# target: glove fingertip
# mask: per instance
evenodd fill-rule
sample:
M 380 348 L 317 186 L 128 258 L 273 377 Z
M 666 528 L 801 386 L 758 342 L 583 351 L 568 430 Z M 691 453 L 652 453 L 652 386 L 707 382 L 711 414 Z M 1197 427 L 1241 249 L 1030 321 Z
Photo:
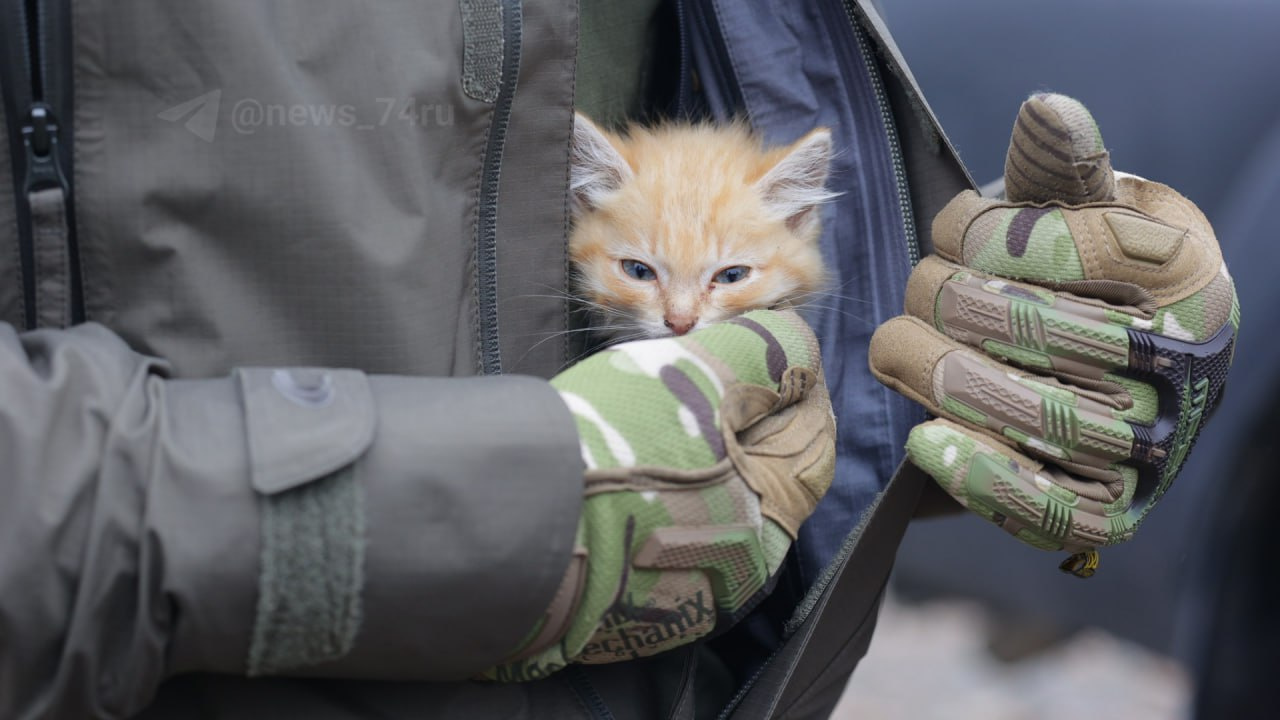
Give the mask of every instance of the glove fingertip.
M 1115 182 L 1109 159 L 1100 131 L 1092 115 L 1080 101 L 1062 94 L 1040 93 L 1027 99 L 1020 108 L 1011 136 L 1005 171 L 1005 195 L 1011 202 L 1024 203 L 1060 202 L 1073 205 L 1108 201 L 1114 196 Z
M 909 277 L 905 293 L 905 309 L 907 314 L 921 319 L 934 326 L 938 297 L 945 284 L 964 269 L 931 254 L 920 261 Z
M 959 347 L 921 320 L 908 316 L 900 316 L 884 322 L 874 333 L 868 346 L 868 362 L 873 375 L 884 384 L 923 404 L 932 411 L 938 412 L 932 390 L 934 369 L 943 356 Z
M 983 198 L 972 190 L 964 190 L 949 201 L 934 218 L 931 228 L 931 236 L 936 254 L 952 262 L 962 262 L 965 236 L 969 226 L 983 211 L 996 204 L 995 200 Z
M 954 494 L 959 490 L 971 459 L 977 448 L 976 442 L 968 435 L 940 421 L 932 421 L 913 428 L 908 437 L 906 451 L 911 462 L 935 479 L 943 488 Z

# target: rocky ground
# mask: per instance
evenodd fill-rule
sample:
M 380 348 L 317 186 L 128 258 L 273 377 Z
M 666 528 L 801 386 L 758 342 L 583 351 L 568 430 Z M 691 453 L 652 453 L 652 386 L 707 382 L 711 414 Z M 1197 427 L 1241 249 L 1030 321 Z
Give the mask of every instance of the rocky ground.
M 833 717 L 837 720 L 1057 720 L 1108 720 L 1118 718 L 1145 720 L 1183 720 L 1190 717 L 1191 686 L 1186 672 L 1174 661 L 1098 630 L 1085 630 L 1034 651 L 1045 639 L 1009 637 L 1008 632 L 996 641 L 1005 655 L 1022 656 L 1009 662 L 999 660 L 990 652 L 992 619 L 979 605 L 962 601 L 940 601 L 910 606 L 890 597 L 884 608 L 868 654 L 853 677 Z

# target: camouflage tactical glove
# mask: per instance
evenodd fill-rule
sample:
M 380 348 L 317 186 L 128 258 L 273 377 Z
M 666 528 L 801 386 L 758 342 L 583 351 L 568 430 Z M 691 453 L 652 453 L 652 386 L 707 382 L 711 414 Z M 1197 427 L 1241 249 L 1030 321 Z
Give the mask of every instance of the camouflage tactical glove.
M 887 322 L 873 337 L 869 354 L 873 372 L 885 384 L 918 401 L 942 418 L 914 428 L 907 445 L 908 456 L 961 503 L 1034 547 L 1074 552 L 1062 568 L 1087 577 L 1098 563 L 1095 548 L 1128 539 L 1175 478 L 1208 413 L 1218 404 L 1232 354 L 1240 314 L 1235 293 L 1211 227 L 1195 205 L 1168 187 L 1133 176 L 1114 176 L 1096 124 L 1081 103 L 1061 95 L 1038 95 L 1024 103 L 1017 118 L 1005 167 L 1007 201 L 983 199 L 971 191 L 958 196 L 934 219 L 933 239 L 937 255 L 922 260 L 908 281 L 906 315 Z
M 627 343 L 602 351 L 551 380 L 575 417 L 586 467 L 584 508 L 570 570 L 544 620 L 515 659 L 489 672 L 489 678 L 518 681 L 543 677 L 570 662 L 603 663 L 645 656 L 687 643 L 737 619 L 769 584 L 797 531 L 829 486 L 834 472 L 834 423 L 822 375 L 818 346 L 808 326 L 793 312 L 759 311 L 677 338 Z

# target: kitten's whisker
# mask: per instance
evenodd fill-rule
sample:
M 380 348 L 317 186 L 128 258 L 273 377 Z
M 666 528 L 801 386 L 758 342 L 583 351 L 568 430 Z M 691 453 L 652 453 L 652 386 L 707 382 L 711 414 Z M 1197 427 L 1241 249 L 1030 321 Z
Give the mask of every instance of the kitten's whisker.
M 638 331 L 626 334 L 614 336 L 608 339 L 601 347 L 608 347 L 630 341 L 640 339 L 649 339 L 649 333 L 643 330 Z
M 798 296 L 799 298 L 818 297 L 831 298 L 866 304 L 872 304 L 872 301 L 866 299 L 834 293 L 829 291 L 815 290 Z
M 560 294 L 565 297 L 572 297 L 572 295 L 566 291 L 565 287 L 559 286 L 555 286 L 544 283 L 535 283 L 534 285 L 536 286 L 554 293 Z
M 532 337 L 540 335 L 547 335 L 527 349 L 514 364 L 518 366 L 529 354 L 541 345 L 551 340 L 577 333 L 590 332 L 621 331 L 632 331 L 612 336 L 599 344 L 593 345 L 582 352 L 569 359 L 565 364 L 561 366 L 561 370 L 565 369 L 582 359 L 598 351 L 614 345 L 633 340 L 648 338 L 648 333 L 632 324 L 617 324 L 613 325 L 599 325 L 590 327 L 524 334 L 520 337 Z
M 527 349 L 513 364 L 513 366 L 517 366 L 532 352 L 544 343 L 557 337 L 567 335 L 570 331 L 561 331 L 544 338 Z
M 566 294 L 562 295 L 536 294 L 524 294 L 507 299 L 508 302 L 518 300 L 538 298 L 548 299 L 567 300 L 577 307 L 572 309 L 576 311 L 588 308 L 592 308 L 607 312 L 611 310 L 608 306 Z
M 518 337 L 535 337 L 541 335 L 548 335 L 532 345 L 515 361 L 514 365 L 518 366 L 529 354 L 543 344 L 551 340 L 577 333 L 589 332 L 602 329 L 629 329 L 629 326 L 619 326 L 612 328 L 607 326 L 604 328 L 597 327 L 577 328 L 545 332 L 527 333 Z
M 556 294 L 545 294 L 534 293 L 530 294 L 523 294 L 507 299 L 511 300 L 537 298 L 544 298 L 562 300 L 568 300 L 576 304 L 593 304 L 591 302 L 568 293 Z
M 521 334 L 517 337 L 533 337 L 547 335 L 559 335 L 575 333 L 610 330 L 622 330 L 631 329 L 631 326 L 612 326 L 606 325 L 604 326 L 597 326 L 551 331 L 541 331 Z
M 630 336 L 613 341 L 597 349 L 599 350 L 607 350 L 626 343 L 639 340 L 650 339 L 645 335 L 639 335 L 635 336 Z
M 599 351 L 606 349 L 611 346 L 627 340 L 612 340 L 606 342 L 599 346 L 587 349 L 570 359 L 561 369 L 566 369 L 581 360 Z M 643 333 L 637 335 L 623 336 L 629 339 L 635 339 L 638 337 L 644 337 Z
M 819 304 L 815 302 L 810 302 L 795 306 L 796 309 L 816 309 L 829 311 L 852 319 L 857 320 L 870 326 L 875 326 L 876 323 L 863 316 L 857 315 L 846 311 L 837 307 Z
M 595 307 L 603 309 L 610 309 L 605 306 L 588 300 L 572 293 L 562 288 L 544 284 L 538 284 L 538 286 L 550 292 L 550 294 L 523 294 L 507 299 L 510 300 L 536 298 L 568 300 L 575 304 L 579 305 Z
M 578 302 L 578 299 L 568 294 L 563 295 L 543 294 L 521 294 L 523 295 L 514 296 L 506 299 L 506 302 L 525 299 L 547 299 L 568 300 Z
M 531 333 L 521 336 L 524 337 L 533 337 L 539 335 L 549 335 L 533 345 L 521 356 L 520 360 L 523 360 L 526 355 L 548 341 L 576 333 L 587 332 L 604 329 L 627 329 L 629 328 L 620 326 L 616 328 L 603 328 L 595 327 L 571 329 L 547 332 Z
M 838 285 L 836 285 L 831 289 L 840 289 L 861 279 L 856 276 L 848 279 Z

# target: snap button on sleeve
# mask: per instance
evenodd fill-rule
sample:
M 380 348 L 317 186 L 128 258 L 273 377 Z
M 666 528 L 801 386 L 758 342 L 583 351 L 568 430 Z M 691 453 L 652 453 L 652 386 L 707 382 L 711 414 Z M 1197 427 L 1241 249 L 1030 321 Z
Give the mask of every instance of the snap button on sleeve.
M 253 488 L 265 494 L 278 493 L 326 476 L 352 463 L 366 452 L 373 440 L 376 413 L 368 378 L 360 371 L 316 368 L 245 368 L 237 371 L 245 410 Z
M 272 372 L 271 383 L 280 394 L 302 407 L 320 408 L 328 406 L 333 400 L 334 394 L 333 379 L 328 371 L 313 369 L 299 369 L 295 370 L 277 369 Z

